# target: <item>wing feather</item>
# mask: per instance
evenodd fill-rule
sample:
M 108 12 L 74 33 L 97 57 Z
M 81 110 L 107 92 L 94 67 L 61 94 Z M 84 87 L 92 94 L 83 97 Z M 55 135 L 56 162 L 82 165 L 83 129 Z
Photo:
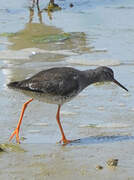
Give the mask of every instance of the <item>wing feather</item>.
M 21 84 L 19 85 L 21 89 L 23 89 L 38 92 L 42 93 L 46 93 L 56 95 L 60 95 L 64 96 L 69 95 L 69 94 L 79 90 L 79 78 L 78 74 L 76 70 L 72 69 L 71 70 L 66 68 L 60 69 L 60 71 L 55 68 L 47 70 L 43 71 L 42 71 L 30 78 L 26 80 L 20 82 Z

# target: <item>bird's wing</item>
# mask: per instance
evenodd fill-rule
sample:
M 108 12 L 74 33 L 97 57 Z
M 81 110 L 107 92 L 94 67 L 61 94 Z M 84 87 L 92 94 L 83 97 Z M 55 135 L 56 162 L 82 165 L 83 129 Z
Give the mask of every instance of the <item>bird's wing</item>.
M 63 70 L 65 71 L 43 71 L 39 73 L 27 80 L 22 81 L 21 88 L 28 90 L 42 93 L 46 93 L 55 95 L 59 95 L 66 96 L 74 92 L 79 90 L 79 77 L 77 73 L 73 71 L 67 71 Z

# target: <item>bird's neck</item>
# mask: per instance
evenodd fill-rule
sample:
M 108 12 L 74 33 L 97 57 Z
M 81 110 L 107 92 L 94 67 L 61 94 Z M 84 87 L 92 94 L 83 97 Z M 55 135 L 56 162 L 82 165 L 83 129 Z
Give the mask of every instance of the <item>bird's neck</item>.
M 90 69 L 91 70 L 86 70 L 85 73 L 88 79 L 89 85 L 94 83 L 101 82 L 100 77 L 100 75 L 96 72 L 95 68 L 94 70 Z

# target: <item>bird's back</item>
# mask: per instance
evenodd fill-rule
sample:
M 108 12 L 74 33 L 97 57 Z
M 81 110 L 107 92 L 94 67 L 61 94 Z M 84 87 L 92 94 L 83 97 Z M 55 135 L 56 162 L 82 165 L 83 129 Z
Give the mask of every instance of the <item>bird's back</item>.
M 52 96 L 62 96 L 64 97 L 75 96 L 79 93 L 80 89 L 80 79 L 81 71 L 77 70 L 73 68 L 67 67 L 61 67 L 59 68 L 53 68 L 46 70 L 44 70 L 40 72 L 28 79 L 21 81 L 9 83 L 8 86 L 11 87 L 27 91 L 31 91 L 35 93 L 46 94 Z

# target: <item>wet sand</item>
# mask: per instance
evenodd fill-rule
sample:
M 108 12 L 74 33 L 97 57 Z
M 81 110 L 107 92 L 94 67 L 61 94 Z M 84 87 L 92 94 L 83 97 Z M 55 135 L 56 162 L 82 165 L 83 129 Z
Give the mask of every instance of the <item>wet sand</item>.
M 64 179 L 62 178 L 68 179 L 68 178 L 72 179 L 76 178 L 81 179 L 111 179 L 133 179 L 133 147 L 132 143 L 128 142 L 126 148 L 126 142 L 115 142 L 111 143 L 105 143 L 91 144 L 93 143 L 85 144 L 71 145 L 62 147 L 58 145 L 44 144 L 24 144 L 20 146 L 24 148 L 29 152 L 21 153 L 12 152 L 4 154 L 1 154 L 1 158 L 2 164 L 1 171 L 0 175 L 1 179 L 38 179 L 36 180 L 45 179 Z M 106 162 L 110 157 L 119 159 L 119 163 L 118 167 L 114 168 L 109 168 Z M 104 166 L 102 170 L 97 170 L 95 166 L 100 165 Z M 127 148 L 129 145 L 129 149 Z
M 8 144 L 0 154 L 0 179 L 20 180 L 24 180 L 28 179 L 33 180 L 55 179 L 57 180 L 70 178 L 72 180 L 75 178 L 79 179 L 104 180 L 134 180 L 134 155 L 133 151 L 134 147 L 134 125 L 133 121 L 134 113 L 134 91 L 133 78 L 134 74 L 133 61 L 133 32 L 134 27 L 132 21 L 134 3 L 129 0 L 124 4 L 104 1 L 100 5 L 99 1 L 91 1 L 88 3 L 79 1 L 74 5 L 73 9 L 68 8 L 71 1 L 65 2 L 58 1 L 59 5 L 64 7 L 62 11 L 57 11 L 52 14 L 52 21 L 45 11 L 42 14 L 43 23 L 40 22 L 37 10 L 35 7 L 33 22 L 29 22 L 30 14 L 27 1 L 23 0 L 19 2 L 15 0 L 15 4 L 1 2 L 0 17 L 1 32 L 0 41 L 0 113 L 0 144 Z M 14 146 L 7 141 L 9 137 L 16 126 L 20 113 L 22 105 L 29 97 L 17 91 L 8 88 L 6 84 L 11 81 L 20 80 L 26 78 L 43 69 L 58 66 L 70 66 L 80 69 L 96 68 L 99 65 L 108 65 L 114 70 L 116 79 L 129 89 L 128 93 L 115 85 L 110 83 L 92 85 L 86 89 L 72 101 L 64 105 L 61 110 L 61 119 L 66 135 L 70 139 L 81 139 L 74 143 L 64 146 L 57 143 L 61 137 L 56 121 L 56 117 L 57 106 L 43 103 L 35 100 L 29 106 L 26 111 L 20 133 L 21 140 L 21 144 L 16 147 L 15 139 L 13 140 Z M 114 168 L 107 165 L 108 159 L 118 159 L 118 165 Z M 39 8 L 43 8 L 48 3 L 42 1 Z M 37 34 L 40 42 L 34 42 L 33 39 Z M 116 22 L 112 24 L 109 20 L 111 17 L 111 12 L 113 16 L 111 21 Z M 45 43 L 40 39 L 45 36 Z M 53 39 L 46 35 L 53 35 Z M 97 166 L 102 166 L 102 169 L 98 169 Z M 124 18 L 128 19 L 124 24 Z M 70 27 L 66 24 L 70 22 Z M 32 27 L 32 33 L 29 32 Z

